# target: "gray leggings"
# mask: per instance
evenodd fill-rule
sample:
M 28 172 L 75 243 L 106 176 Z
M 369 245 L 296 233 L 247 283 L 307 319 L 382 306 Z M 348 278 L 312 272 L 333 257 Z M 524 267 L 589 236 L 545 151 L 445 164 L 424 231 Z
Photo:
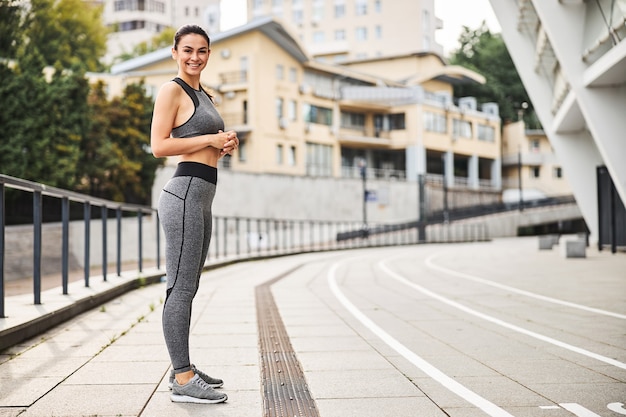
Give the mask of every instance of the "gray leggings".
M 193 299 L 198 289 L 200 277 L 208 252 L 212 229 L 212 219 L 211 206 L 216 191 L 217 169 L 203 164 L 192 162 L 181 162 L 174 175 L 165 186 L 160 195 L 158 206 L 158 214 L 164 231 L 166 243 L 166 261 L 167 289 L 162 322 L 165 341 L 175 373 L 180 373 L 191 370 L 191 364 L 189 356 L 189 339 L 192 304 Z

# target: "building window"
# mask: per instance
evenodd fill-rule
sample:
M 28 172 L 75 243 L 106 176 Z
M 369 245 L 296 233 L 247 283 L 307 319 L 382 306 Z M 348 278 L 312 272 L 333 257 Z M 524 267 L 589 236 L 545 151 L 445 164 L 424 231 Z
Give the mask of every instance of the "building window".
M 531 152 L 539 152 L 540 150 L 540 141 L 537 139 L 532 139 L 529 144 L 529 148 Z
M 240 140 L 238 147 L 237 153 L 238 155 L 238 161 L 240 162 L 244 162 L 246 161 L 247 151 L 246 140 Z
M 367 13 L 367 0 L 356 0 L 356 4 L 355 15 L 357 16 L 366 15 Z
M 560 167 L 554 167 L 553 170 L 553 174 L 554 178 L 562 178 L 562 168 Z
M 530 168 L 530 177 L 535 179 L 540 178 L 540 166 L 535 166 Z
M 429 10 L 423 10 L 422 19 L 422 27 L 423 31 L 427 33 L 430 32 L 430 15 Z
M 400 113 L 396 114 L 390 114 L 389 116 L 389 120 L 390 130 L 405 130 L 405 114 L 403 113 Z
M 341 29 L 339 30 L 335 30 L 335 32 L 334 39 L 337 41 L 342 41 L 346 39 L 345 29 Z
M 364 129 L 365 125 L 365 114 L 361 113 L 345 112 L 341 112 L 341 127 L 348 129 L 360 129 L 358 130 Z
M 335 18 L 341 18 L 345 17 L 346 12 L 345 7 L 345 0 L 335 0 L 334 11 Z
M 312 105 L 305 103 L 303 106 L 303 118 L 305 122 L 309 123 L 324 124 L 322 125 L 332 126 L 332 109 L 318 106 Z
M 314 0 L 313 7 L 313 14 L 312 16 L 313 22 L 321 22 L 324 18 L 324 0 Z
M 367 39 L 367 28 L 365 27 L 358 27 L 357 26 L 355 35 L 357 41 L 366 41 Z
M 494 127 L 486 125 L 478 124 L 477 129 L 477 134 L 478 140 L 493 142 L 495 141 L 495 131 Z
M 302 9 L 296 9 L 292 10 L 292 19 L 295 24 L 302 24 L 303 22 L 303 13 Z
M 283 98 L 279 97 L 276 99 L 275 106 L 276 104 L 276 115 L 279 120 L 283 117 Z
M 297 69 L 292 67 L 289 71 L 289 81 L 292 82 L 297 82 Z
M 315 31 L 312 36 L 313 43 L 324 43 L 325 41 L 325 35 L 323 31 Z
M 294 100 L 289 100 L 288 103 L 288 110 L 287 108 L 288 113 L 288 117 L 290 121 L 295 121 L 297 117 L 297 102 Z
M 426 112 L 424 114 L 424 120 L 425 130 L 427 131 L 439 133 L 447 133 L 447 120 L 445 114 Z
M 381 13 L 382 11 L 382 1 L 380 0 L 375 0 L 374 5 L 374 9 L 376 13 Z
M 278 144 L 276 147 L 276 164 L 278 165 L 282 165 L 283 163 L 283 146 L 282 144 Z
M 382 27 L 380 25 L 376 25 L 378 26 L 375 26 L 375 38 L 380 40 L 381 38 L 382 40 Z
M 290 146 L 288 156 L 288 164 L 291 166 L 295 166 L 296 164 L 296 147 L 294 146 Z
M 284 69 L 283 65 L 279 64 L 277 64 L 276 67 L 276 79 L 279 80 L 283 80 L 284 78 Z
M 459 138 L 457 137 L 466 138 L 472 138 L 472 129 L 471 124 L 469 121 L 458 119 L 453 119 L 453 136 Z
M 263 0 L 254 0 L 253 5 L 253 10 L 255 11 L 259 11 L 263 6 Z
M 306 143 L 306 174 L 310 176 L 325 176 L 327 177 L 332 176 L 332 146 L 313 143 Z

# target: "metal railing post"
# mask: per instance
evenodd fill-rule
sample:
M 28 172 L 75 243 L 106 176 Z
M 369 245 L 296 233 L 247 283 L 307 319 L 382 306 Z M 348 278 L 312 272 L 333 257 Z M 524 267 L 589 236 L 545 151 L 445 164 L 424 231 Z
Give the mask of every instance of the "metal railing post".
M 5 299 L 4 290 L 4 263 L 5 241 L 5 188 L 4 183 L 0 183 L 0 318 L 5 318 L 4 299 Z
M 116 241 L 117 239 L 116 246 L 116 272 L 118 277 L 121 276 L 121 251 L 122 229 L 122 210 L 120 206 L 116 210 L 116 222 L 117 232 Z
M 69 233 L 70 203 L 68 197 L 63 197 L 62 202 L 62 291 L 63 295 L 68 295 L 69 275 Z
M 84 204 L 84 246 L 84 277 L 85 287 L 89 287 L 90 263 L 90 230 L 91 208 L 90 202 L 86 201 Z
M 41 269 L 42 227 L 42 196 L 41 191 L 35 191 L 33 194 L 33 225 L 34 229 L 33 231 L 34 235 L 33 248 L 33 280 L 34 302 L 36 305 L 41 304 Z
M 143 259 L 142 255 L 143 251 L 142 242 L 142 236 L 143 226 L 142 228 L 143 213 L 140 209 L 137 214 L 138 224 L 138 267 L 140 274 L 143 270 Z
M 107 262 L 108 264 L 107 255 L 107 228 L 108 212 L 108 208 L 104 204 L 101 208 L 102 232 L 102 269 L 103 281 L 107 282 Z

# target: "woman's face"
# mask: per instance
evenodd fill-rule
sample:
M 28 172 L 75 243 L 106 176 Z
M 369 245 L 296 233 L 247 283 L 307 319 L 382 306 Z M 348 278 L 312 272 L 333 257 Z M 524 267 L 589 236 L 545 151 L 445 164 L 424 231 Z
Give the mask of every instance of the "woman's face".
M 173 58 L 177 61 L 179 68 L 184 72 L 190 75 L 198 75 L 206 67 L 210 53 L 210 49 L 206 40 L 203 36 L 193 33 L 182 36 L 176 49 L 172 49 Z

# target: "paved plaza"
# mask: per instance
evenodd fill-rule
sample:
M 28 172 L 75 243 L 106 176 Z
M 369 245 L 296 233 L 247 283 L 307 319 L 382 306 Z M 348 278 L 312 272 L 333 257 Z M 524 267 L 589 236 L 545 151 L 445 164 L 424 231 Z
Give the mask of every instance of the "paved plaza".
M 570 259 L 563 257 L 558 247 L 539 251 L 537 237 L 501 239 L 479 243 L 435 244 L 322 252 L 235 263 L 205 272 L 194 304 L 190 355 L 197 368 L 225 380 L 226 403 L 210 405 L 172 403 L 167 383 L 170 365 L 161 330 L 161 314 L 165 291 L 163 282 L 125 293 L 38 336 L 0 352 L 0 417 L 79 416 L 190 416 L 253 417 L 283 415 L 305 390 L 312 406 L 293 415 L 332 417 L 511 417 L 617 417 L 626 413 L 626 254 L 587 248 L 586 258 Z M 16 320 L 81 296 L 80 290 L 96 292 L 126 278 L 115 278 L 86 290 L 72 289 L 71 296 L 60 296 L 55 288 L 42 293 L 43 306 L 32 306 L 32 295 L 7 301 L 7 315 Z M 292 398 L 268 396 L 268 389 L 278 381 L 278 386 L 292 386 Z M 287 364 L 271 346 L 275 337 L 281 351 L 291 348 L 293 363 Z M 0 319 L 5 329 L 10 319 Z

